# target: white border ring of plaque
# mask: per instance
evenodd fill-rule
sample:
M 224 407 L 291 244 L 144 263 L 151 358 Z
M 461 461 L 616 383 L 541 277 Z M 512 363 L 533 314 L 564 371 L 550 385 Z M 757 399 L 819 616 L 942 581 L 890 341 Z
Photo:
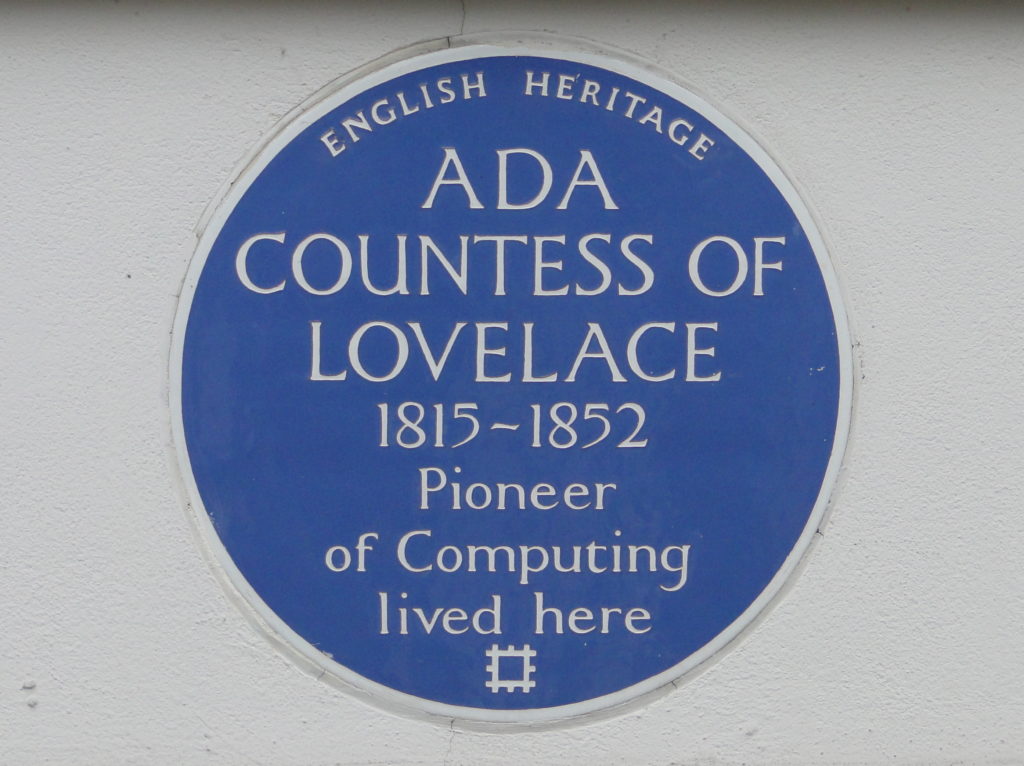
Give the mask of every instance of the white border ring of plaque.
M 408 712 L 420 712 L 466 723 L 490 724 L 534 724 L 564 720 L 619 708 L 642 699 L 692 676 L 719 655 L 765 613 L 765 610 L 788 586 L 814 540 L 815 534 L 822 526 L 842 462 L 850 427 L 853 396 L 853 360 L 851 355 L 851 336 L 838 282 L 822 236 L 808 208 L 793 185 L 769 154 L 744 130 L 689 88 L 678 82 L 674 76 L 636 57 L 589 42 L 536 34 L 457 37 L 419 45 L 396 53 L 344 76 L 332 83 L 291 113 L 275 128 L 266 140 L 246 161 L 224 190 L 202 225 L 198 247 L 187 272 L 178 306 L 170 358 L 170 409 L 171 409 L 172 428 L 185 491 L 192 514 L 216 569 L 225 576 L 230 585 L 230 590 L 238 596 L 237 600 L 245 613 L 251 615 L 255 622 L 304 667 L 328 680 L 338 682 L 342 687 L 376 704 Z M 622 123 L 630 122 L 643 141 L 663 141 L 664 147 L 651 149 L 650 151 L 692 151 L 684 158 L 692 167 L 699 167 L 699 162 L 713 160 L 714 136 L 719 136 L 717 145 L 735 147 L 736 155 L 744 162 L 751 162 L 777 192 L 796 224 L 791 228 L 798 233 L 809 254 L 808 264 L 813 264 L 813 268 L 805 264 L 811 279 L 815 268 L 825 297 L 832 334 L 831 344 L 834 348 L 830 353 L 835 358 L 836 370 L 830 370 L 834 378 L 833 393 L 830 394 L 829 404 L 823 409 L 832 421 L 828 424 L 830 445 L 813 477 L 813 499 L 807 503 L 807 507 L 800 512 L 802 522 L 794 534 L 791 545 L 787 544 L 788 552 L 762 587 L 759 586 L 755 595 L 744 602 L 746 605 L 731 616 L 721 629 L 716 629 L 713 636 L 693 651 L 687 651 L 653 673 L 640 669 L 642 676 L 631 682 L 624 682 L 618 688 L 604 689 L 599 684 L 584 683 L 581 679 L 572 677 L 577 670 L 568 658 L 574 655 L 548 652 L 544 654 L 544 642 L 552 638 L 544 634 L 543 641 L 539 641 L 542 655 L 537 661 L 537 666 L 529 666 L 535 673 L 538 682 L 546 682 L 547 677 L 569 688 L 578 685 L 581 688 L 565 698 L 571 701 L 560 701 L 563 697 L 550 697 L 555 702 L 532 707 L 523 696 L 513 703 L 497 683 L 492 688 L 497 707 L 488 707 L 486 704 L 459 704 L 445 701 L 446 690 L 439 688 L 441 684 L 433 681 L 433 686 L 428 686 L 428 694 L 409 691 L 413 684 L 406 685 L 401 677 L 394 683 L 376 679 L 364 667 L 361 673 L 349 667 L 373 652 L 374 643 L 380 636 L 368 636 L 361 649 L 353 650 L 353 662 L 338 661 L 338 653 L 324 648 L 324 642 L 312 637 L 319 636 L 320 625 L 296 628 L 297 624 L 305 624 L 294 616 L 282 619 L 280 602 L 271 607 L 267 599 L 284 599 L 285 601 L 294 601 L 294 594 L 278 595 L 275 589 L 278 587 L 276 584 L 282 577 L 282 570 L 272 570 L 269 564 L 267 570 L 247 564 L 247 572 L 243 572 L 239 563 L 267 544 L 250 538 L 248 531 L 236 532 L 243 521 L 259 528 L 262 510 L 240 509 L 233 499 L 247 496 L 244 494 L 247 489 L 235 486 L 246 482 L 260 482 L 261 466 L 265 474 L 266 463 L 252 462 L 252 475 L 247 475 L 243 482 L 237 468 L 237 464 L 227 460 L 224 465 L 236 468 L 224 468 L 221 474 L 219 457 L 213 456 L 217 448 L 223 447 L 225 453 L 235 448 L 231 442 L 218 446 L 215 436 L 203 430 L 204 426 L 201 424 L 208 422 L 211 413 L 217 411 L 232 396 L 232 377 L 238 370 L 226 366 L 222 372 L 210 368 L 210 357 L 200 340 L 190 340 L 190 338 L 201 338 L 208 330 L 228 337 L 230 346 L 233 330 L 216 324 L 219 316 L 214 308 L 208 310 L 202 304 L 216 302 L 204 294 L 202 300 L 196 296 L 204 279 L 208 285 L 207 290 L 211 294 L 224 294 L 224 288 L 221 285 L 226 283 L 213 282 L 214 255 L 230 244 L 230 252 L 239 254 L 241 241 L 237 236 L 233 241 L 226 231 L 237 219 L 252 220 L 258 214 L 244 211 L 243 204 L 249 192 L 261 183 L 264 171 L 302 136 L 311 136 L 309 129 L 321 125 L 323 120 L 336 112 L 338 117 L 361 119 L 369 126 L 369 130 L 348 128 L 347 134 L 337 119 L 333 137 L 318 128 L 314 137 L 320 144 L 315 150 L 319 152 L 317 162 L 322 162 L 325 168 L 332 167 L 331 160 L 342 160 L 346 151 L 353 154 L 364 147 L 367 154 L 371 153 L 375 128 L 382 134 L 389 125 L 400 123 L 403 118 L 411 125 L 414 121 L 410 118 L 418 110 L 426 111 L 426 104 L 423 102 L 423 97 L 430 105 L 440 111 L 439 99 L 431 101 L 431 93 L 424 90 L 418 103 L 411 103 L 411 96 L 402 102 L 396 101 L 392 95 L 383 107 L 378 108 L 377 116 L 382 118 L 374 125 L 356 108 L 362 106 L 358 100 L 361 95 L 373 92 L 373 89 L 395 82 L 400 78 L 429 68 L 438 68 L 467 62 L 521 60 L 550 63 L 543 109 L 548 109 L 557 100 L 584 105 L 592 109 L 593 115 L 600 112 L 603 120 L 606 118 L 606 113 L 627 118 Z M 575 191 L 579 200 L 588 195 L 600 206 L 601 199 L 596 192 L 603 192 L 603 212 L 624 208 L 631 193 L 621 185 L 628 171 L 614 172 L 616 160 L 606 151 L 603 154 L 595 150 L 588 159 L 594 164 L 587 164 L 584 150 L 574 146 L 566 150 L 567 156 L 580 157 L 572 183 L 566 188 L 566 178 L 555 178 L 554 184 L 559 187 L 552 191 L 549 206 L 554 207 L 555 196 L 563 195 L 564 206 L 572 209 Z M 775 230 L 761 232 L 764 236 L 751 240 L 754 243 L 746 253 L 751 258 L 744 267 L 747 281 L 740 280 L 737 274 L 737 283 L 741 282 L 750 298 L 746 305 L 758 307 L 757 299 L 771 288 L 773 279 L 776 286 L 798 270 L 785 259 L 790 256 L 795 262 L 800 253 L 791 255 L 785 249 L 787 236 L 797 238 L 789 232 Z M 710 347 L 710 340 L 714 332 L 714 339 L 720 344 L 718 360 L 722 360 L 722 375 L 730 375 L 726 366 L 727 355 L 724 349 L 728 343 L 725 332 L 718 332 L 717 316 L 694 316 L 701 321 L 692 323 L 698 329 L 690 330 L 690 349 L 680 357 L 680 382 L 711 380 L 716 367 L 699 367 L 705 363 L 710 363 L 713 355 L 705 352 Z M 590 72 L 607 72 L 610 77 L 623 78 L 644 88 L 645 97 L 633 93 L 635 101 L 628 117 L 625 111 L 628 107 L 628 101 L 620 101 L 617 106 L 609 106 L 609 86 L 599 95 L 592 89 L 588 95 L 580 89 L 580 84 L 562 85 L 563 90 L 559 91 L 559 75 L 571 75 L 573 66 Z M 432 197 L 452 194 L 466 194 L 460 198 L 462 202 L 473 202 L 469 189 L 476 190 L 474 186 L 467 186 L 466 176 L 472 176 L 467 159 L 472 152 L 466 151 L 462 160 L 466 168 L 456 168 L 451 161 L 438 172 L 438 161 L 431 160 L 431 170 L 425 178 L 435 178 Z M 391 535 L 380 530 L 374 532 L 378 537 L 364 539 L 373 543 L 374 554 L 366 554 L 366 551 L 363 551 L 366 555 L 386 555 L 389 544 L 392 549 L 396 540 L 400 539 L 399 532 L 427 527 L 429 524 L 421 518 L 413 516 L 403 525 L 400 522 Z M 669 134 L 672 107 L 678 107 L 679 115 L 696 114 L 707 123 L 709 137 L 701 143 L 696 134 L 700 131 L 700 125 L 693 127 L 694 119 L 676 116 L 681 122 L 675 123 L 675 138 L 682 139 L 684 124 L 693 130 L 686 135 L 689 144 L 685 147 L 678 140 L 676 148 Z M 233 286 L 243 294 L 241 300 L 261 299 L 278 288 L 270 280 L 257 283 L 259 278 L 245 274 L 243 287 Z M 581 346 L 572 372 L 602 356 L 600 343 Z M 489 645 L 492 641 L 495 647 L 509 645 L 509 648 L 529 646 L 521 636 L 510 636 L 505 634 L 484 636 Z M 687 538 L 687 545 L 672 550 L 681 551 L 683 547 L 691 554 L 691 566 L 696 570 L 701 563 L 700 534 Z M 736 285 L 716 284 L 703 284 L 703 296 L 695 296 L 694 301 L 722 297 Z M 247 439 L 244 432 L 252 424 L 247 419 L 242 426 L 235 422 L 219 425 L 225 437 Z M 381 617 L 378 622 L 374 623 L 372 633 L 396 632 L 398 612 Z M 659 614 L 646 612 L 653 628 L 648 627 L 648 622 L 637 621 L 633 626 L 639 640 L 659 625 Z M 647 370 L 645 373 L 641 361 L 633 367 L 640 379 L 638 386 L 668 375 Z M 556 271 L 562 268 L 549 266 L 550 261 L 543 261 L 546 256 L 538 255 L 530 268 L 535 268 L 535 275 L 546 270 L 546 280 Z M 420 647 L 433 646 L 430 635 L 410 640 L 404 651 L 415 654 Z M 486 95 L 492 104 L 502 97 L 497 77 L 487 82 L 488 91 Z M 629 534 L 628 524 L 615 522 L 608 527 L 608 535 L 614 525 L 615 540 L 621 539 L 625 542 Z M 262 234 L 255 229 L 245 232 L 268 238 L 277 235 L 274 221 L 266 224 L 260 223 Z M 594 126 L 581 123 L 581 131 L 594 131 L 595 142 L 600 145 L 600 132 L 613 129 L 602 125 Z M 258 398 L 262 393 L 254 393 L 250 399 L 241 387 L 249 384 L 239 384 L 239 397 L 255 407 L 264 400 Z M 528 140 L 494 146 L 524 154 Z M 536 161 L 543 171 L 543 164 L 558 165 L 552 156 L 533 149 L 533 157 L 541 155 L 541 159 Z M 467 86 L 466 95 L 480 95 L 471 91 L 473 84 L 458 81 L 457 77 L 447 87 L 453 91 Z M 682 582 L 674 584 L 662 577 L 650 582 L 662 584 L 662 590 L 668 592 L 677 586 L 679 590 L 683 589 Z M 540 67 L 533 66 L 534 96 L 540 101 Z M 692 256 L 696 247 L 678 254 L 677 261 L 685 265 L 687 256 L 701 268 L 699 259 Z M 535 285 L 533 294 L 524 299 L 523 307 L 532 306 L 534 298 L 549 295 Z M 388 195 L 396 184 L 376 191 L 372 184 L 366 186 L 367 194 Z M 328 293 L 325 283 L 319 283 L 308 291 L 311 295 L 322 296 Z M 492 197 L 486 200 L 481 192 L 480 208 L 494 207 L 493 190 L 487 190 Z M 481 684 L 485 684 L 487 681 L 485 657 L 479 657 Z M 650 325 L 667 333 L 670 324 L 674 327 L 674 321 L 659 321 Z M 454 463 L 451 460 L 446 465 L 445 481 L 451 483 L 456 477 L 452 473 Z M 268 378 L 280 363 L 275 360 L 259 372 Z M 632 339 L 632 352 L 635 358 L 639 346 L 641 334 L 637 331 Z M 653 99 L 650 94 L 655 94 L 663 108 L 656 116 L 652 110 Z M 393 609 L 398 589 L 406 587 L 396 578 L 390 609 Z M 585 294 L 592 282 L 577 282 L 577 294 Z M 347 540 L 349 547 L 344 556 L 355 555 L 355 536 Z M 205 365 L 211 384 L 192 368 Z M 520 564 L 519 577 L 530 577 L 529 564 Z M 545 531 L 551 539 L 562 540 L 558 528 Z M 430 654 L 424 659 L 425 666 L 444 661 Z M 593 670 L 587 667 L 585 658 L 580 660 L 580 668 L 592 678 Z M 438 158 L 444 147 L 443 141 L 437 147 L 427 146 Z M 289 281 L 288 290 L 296 291 L 291 272 L 283 272 Z M 617 584 L 611 590 L 615 596 L 630 590 Z M 493 649 L 492 662 L 496 668 L 502 650 Z M 309 330 L 306 324 L 302 326 L 302 342 L 308 343 Z M 515 586 L 521 583 L 510 583 L 508 592 L 508 603 L 511 604 Z M 792 371 L 780 371 L 780 380 L 789 380 L 793 377 Z M 394 437 L 394 433 L 381 434 L 379 445 Z M 610 453 L 607 464 L 614 469 L 617 454 Z M 366 373 L 366 379 L 372 382 L 386 376 Z M 598 231 L 604 231 L 605 229 L 611 230 L 612 223 L 596 224 Z M 625 293 L 636 286 L 625 282 L 619 282 Z M 537 450 L 535 444 L 522 447 L 523 454 L 531 454 L 530 449 Z M 368 518 L 361 528 L 378 530 Z M 380 206 L 390 203 L 390 198 L 381 195 L 378 200 Z M 596 576 L 603 569 L 592 564 L 590 575 Z M 564 380 L 568 378 L 566 370 L 551 374 Z M 493 451 L 482 444 L 477 450 L 481 455 Z M 601 550 L 612 548 L 613 539 L 609 536 Z M 746 241 L 737 235 L 737 249 L 746 246 Z M 660 449 L 671 451 L 671 446 L 662 438 Z M 500 293 L 492 288 L 486 297 L 495 299 Z M 287 253 L 292 256 L 295 242 L 288 241 Z M 597 540 L 597 531 L 579 540 Z M 335 570 L 341 571 L 341 558 L 334 558 Z M 513 424 L 526 430 L 528 427 L 524 415 L 522 422 Z M 261 578 L 266 575 L 267 582 L 275 582 L 270 591 Z M 617 88 L 620 100 L 626 98 L 624 88 Z M 537 419 L 549 411 L 538 406 Z M 278 226 L 282 230 L 278 241 L 284 241 L 285 224 Z M 456 398 L 470 395 L 454 388 Z M 518 197 L 521 209 L 526 205 L 523 202 L 530 195 Z M 753 287 L 754 270 L 757 268 L 757 277 L 761 281 Z M 560 447 L 557 436 L 552 436 L 550 444 Z M 654 651 L 672 651 L 671 645 L 666 645 L 668 648 L 657 647 Z M 773 261 L 785 265 L 771 271 Z M 793 447 L 794 455 L 801 456 L 800 446 Z M 427 204 L 419 204 L 419 210 L 413 212 L 420 214 L 425 207 L 429 207 Z M 235 258 L 235 266 L 245 260 L 242 255 Z M 353 245 L 353 253 L 357 244 L 354 232 L 351 235 Z M 561 458 L 561 453 L 552 453 L 552 461 Z M 753 260 L 753 248 L 762 248 L 757 252 L 757 260 Z M 737 258 L 743 259 L 745 251 L 737 250 Z M 471 412 L 476 417 L 480 409 L 462 411 L 462 413 Z M 684 377 L 681 366 L 691 365 Z M 459 224 L 445 224 L 454 232 Z M 636 388 L 637 391 L 655 391 L 649 386 L 647 388 Z M 654 338 L 658 333 L 647 332 L 647 339 Z M 605 410 L 593 410 L 592 415 L 604 414 Z M 661 394 L 649 393 L 652 402 Z M 574 189 L 573 182 L 582 188 L 585 184 L 589 189 Z M 274 492 L 272 487 L 260 489 L 261 492 Z M 477 139 L 482 146 L 486 144 L 486 137 Z M 516 208 L 506 200 L 506 210 Z M 747 457 L 740 461 L 742 465 L 750 465 Z M 508 622 L 512 622 L 513 614 L 504 615 Z M 544 220 L 558 220 L 556 211 L 549 214 L 556 217 Z M 613 514 L 615 510 L 611 508 L 600 513 Z M 323 550 L 317 549 L 317 555 L 323 560 Z M 393 453 L 381 452 L 382 460 Z M 453 675 L 453 684 L 460 683 L 457 675 Z M 216 401 L 211 405 L 204 404 L 208 398 Z M 397 477 L 401 475 L 401 467 L 395 467 Z M 472 384 L 479 385 L 480 367 L 478 369 L 478 378 Z M 403 230 L 404 224 L 396 224 L 396 230 Z M 415 227 L 408 228 L 411 240 Z M 484 316 L 467 316 L 470 321 Z M 315 611 L 318 607 L 314 602 L 309 611 Z M 812 367 L 807 374 L 813 376 L 816 371 Z M 598 689 L 592 696 L 586 689 Z M 416 191 L 422 199 L 424 188 Z M 497 418 L 493 413 L 487 416 L 497 422 Z M 519 454 L 509 447 L 509 455 Z M 625 573 L 630 575 L 635 574 L 636 568 Z M 446 581 L 438 579 L 440 589 Z M 717 241 L 726 242 L 726 237 L 719 237 Z M 538 224 L 530 224 L 536 233 Z M 492 353 L 486 349 L 477 355 Z M 657 567 L 656 555 L 651 567 Z M 623 440 L 627 447 L 636 445 Z M 423 256 L 424 270 L 428 256 Z M 316 319 L 312 314 L 302 319 Z M 315 389 L 318 391 L 329 389 L 329 386 Z M 244 285 L 248 284 L 248 293 L 244 293 Z M 749 315 L 741 312 L 738 317 L 747 317 Z M 396 115 L 394 121 L 388 118 L 388 115 Z M 651 317 L 652 320 L 661 319 L 660 315 Z M 540 444 L 540 431 L 535 439 Z M 587 343 L 595 339 L 587 335 Z M 399 572 L 400 576 L 408 575 L 408 570 L 406 572 Z M 616 645 L 621 654 L 623 645 Z M 497 669 L 490 678 L 497 678 Z M 649 236 L 653 242 L 658 234 Z M 480 126 L 480 131 L 485 132 L 486 126 Z M 705 263 L 710 262 L 712 255 L 705 259 Z M 551 118 L 545 115 L 544 117 L 538 117 L 538 120 Z M 683 319 L 680 319 L 679 329 L 682 329 Z M 432 697 L 429 690 L 438 691 Z M 690 228 L 699 230 L 697 223 Z M 747 541 L 756 546 L 757 540 Z M 186 351 L 191 342 L 193 350 Z M 451 160 L 449 155 L 444 155 L 446 161 Z M 618 204 L 620 195 L 623 198 L 622 204 Z M 631 251 L 643 255 L 639 249 Z M 576 490 L 578 498 L 583 490 Z M 792 309 L 793 313 L 800 310 L 800 307 Z M 440 526 L 435 528 L 440 537 Z M 446 635 L 445 640 L 456 640 Z M 231 358 L 231 349 L 225 355 Z M 652 440 L 658 434 L 652 431 Z M 442 436 L 436 436 L 439 445 Z M 277 554 L 268 554 L 268 560 Z M 260 582 L 258 586 L 253 585 L 254 580 Z M 607 668 L 607 659 L 601 660 Z M 314 330 L 315 333 L 319 333 L 319 325 Z M 521 649 L 521 653 L 534 650 Z M 242 276 L 241 267 L 238 267 L 238 273 Z M 431 459 L 436 464 L 440 458 Z M 537 578 L 547 577 L 547 572 Z M 638 668 L 648 667 L 638 663 Z M 258 317 L 251 322 L 258 324 Z M 608 362 L 609 369 L 615 362 Z M 685 275 L 685 267 L 679 273 Z M 369 454 L 371 462 L 376 458 Z M 658 594 L 661 598 L 667 598 L 664 594 Z M 545 232 L 555 231 L 549 227 Z M 727 536 L 728 530 L 720 532 Z M 237 513 L 237 518 L 232 517 L 232 513 Z M 513 655 L 514 660 L 522 655 Z M 742 601 L 743 596 L 734 597 Z M 702 603 L 698 598 L 694 604 Z M 531 675 L 528 671 L 523 679 Z M 732 240 L 725 244 L 732 246 Z M 608 320 L 612 325 L 616 320 Z M 721 320 L 724 328 L 726 320 Z M 521 571 L 526 566 L 526 574 Z M 302 583 L 295 587 L 305 587 Z M 716 325 L 713 331 L 710 324 Z M 479 341 L 485 345 L 488 341 Z M 664 408 L 664 402 L 658 406 Z M 636 542 L 648 542 L 638 539 Z M 604 177 L 597 177 L 604 172 Z M 326 305 L 324 304 L 311 304 L 311 305 Z M 391 165 L 387 165 L 387 168 L 391 168 Z

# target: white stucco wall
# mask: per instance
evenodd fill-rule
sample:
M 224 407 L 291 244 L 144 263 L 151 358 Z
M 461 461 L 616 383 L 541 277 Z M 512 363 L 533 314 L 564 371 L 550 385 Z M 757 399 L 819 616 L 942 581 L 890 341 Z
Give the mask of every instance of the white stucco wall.
M 0 329 L 2 449 L 0 453 L 0 763 L 809 764 L 1024 763 L 1024 392 L 1024 311 L 1018 303 L 1024 271 L 1024 11 L 981 4 L 778 4 L 481 3 L 412 3 L 30 4 L 0 6 Z M 742 643 L 692 682 L 626 715 L 553 730 L 499 734 L 463 731 L 378 710 L 295 668 L 234 605 L 204 559 L 177 487 L 167 405 L 169 333 L 199 218 L 242 158 L 292 106 L 347 70 L 417 40 L 505 28 L 544 30 L 596 39 L 644 55 L 693 85 L 760 139 L 794 177 L 817 213 L 845 289 L 859 364 L 853 434 L 829 524 L 793 589 Z

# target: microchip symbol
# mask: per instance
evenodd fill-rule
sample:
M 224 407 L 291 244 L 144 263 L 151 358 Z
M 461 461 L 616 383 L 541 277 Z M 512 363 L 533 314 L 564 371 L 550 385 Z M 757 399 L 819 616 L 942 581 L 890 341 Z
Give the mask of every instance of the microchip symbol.
M 486 667 L 486 671 L 490 674 L 490 679 L 484 683 L 494 694 L 500 691 L 511 692 L 521 691 L 528 694 L 536 685 L 536 681 L 532 680 L 532 675 L 536 670 L 536 666 L 530 661 L 538 655 L 527 643 L 520 648 L 510 645 L 503 649 L 494 643 L 484 654 L 491 660 Z M 520 660 L 519 667 L 520 673 L 518 678 L 501 678 L 502 660 L 516 660 Z M 514 663 L 506 663 L 506 667 L 510 664 L 514 666 Z

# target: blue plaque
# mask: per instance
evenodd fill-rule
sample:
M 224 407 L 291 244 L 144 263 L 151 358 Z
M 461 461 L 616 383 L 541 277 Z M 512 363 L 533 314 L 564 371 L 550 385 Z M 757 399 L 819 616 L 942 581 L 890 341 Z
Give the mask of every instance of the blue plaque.
M 466 720 L 517 723 L 575 716 L 625 703 L 688 674 L 732 642 L 782 589 L 822 522 L 848 433 L 852 376 L 846 319 L 822 237 L 791 183 L 752 138 L 698 96 L 649 66 L 558 40 L 462 43 L 379 64 L 329 87 L 287 120 L 237 176 L 208 220 L 184 286 L 175 331 L 171 394 L 176 439 L 192 507 L 217 564 L 265 627 L 309 666 L 383 704 Z

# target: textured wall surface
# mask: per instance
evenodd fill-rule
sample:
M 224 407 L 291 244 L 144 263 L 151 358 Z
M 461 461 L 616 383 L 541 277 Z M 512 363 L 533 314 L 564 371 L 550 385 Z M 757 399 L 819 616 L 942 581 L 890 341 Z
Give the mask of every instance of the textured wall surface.
M 0 763 L 395 764 L 830 764 L 1024 763 L 1024 349 L 1020 283 L 1024 280 L 1024 11 L 991 5 L 762 3 L 485 3 L 440 3 L 5 4 L 0 10 L 0 332 L 2 440 L 0 455 Z M 845 289 L 859 364 L 852 439 L 826 531 L 796 583 L 754 631 L 708 670 L 677 690 L 617 717 L 543 731 L 502 734 L 466 731 L 373 708 L 299 670 L 261 634 L 229 598 L 202 553 L 178 489 L 167 407 L 169 335 L 179 290 L 204 210 L 246 153 L 294 106 L 338 75 L 398 47 L 445 35 L 507 29 L 545 30 L 591 38 L 645 55 L 704 93 L 766 145 L 798 183 L 819 218 Z

